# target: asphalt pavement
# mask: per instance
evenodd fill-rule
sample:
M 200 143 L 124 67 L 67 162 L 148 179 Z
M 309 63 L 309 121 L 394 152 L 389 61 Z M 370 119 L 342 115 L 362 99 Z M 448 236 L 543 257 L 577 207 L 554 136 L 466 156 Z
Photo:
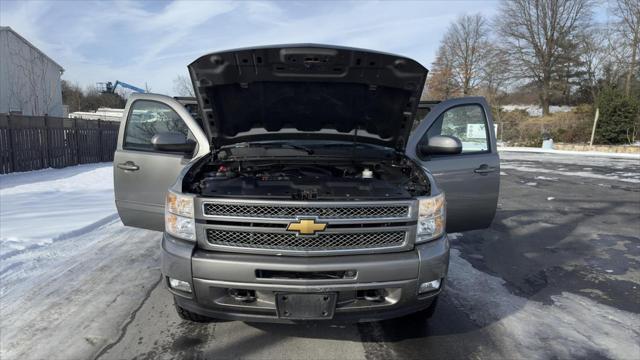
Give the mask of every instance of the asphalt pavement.
M 256 324 L 230 321 L 201 324 L 181 321 L 174 311 L 172 298 L 158 281 L 120 330 L 120 334 L 96 354 L 98 359 L 218 359 L 233 358 L 276 359 L 494 359 L 607 358 L 640 359 L 640 160 L 579 157 L 548 154 L 502 153 L 501 190 L 497 215 L 490 229 L 452 235 L 452 254 L 449 280 L 434 317 L 428 321 L 416 315 L 377 323 L 342 325 L 315 323 L 304 325 Z

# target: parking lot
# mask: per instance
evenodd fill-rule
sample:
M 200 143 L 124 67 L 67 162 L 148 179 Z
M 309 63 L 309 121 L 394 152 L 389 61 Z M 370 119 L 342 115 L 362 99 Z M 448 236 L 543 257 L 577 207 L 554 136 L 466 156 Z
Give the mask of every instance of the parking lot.
M 161 285 L 158 259 L 160 234 L 125 227 L 111 214 L 81 231 L 45 245 L 3 252 L 0 272 L 3 328 L 1 358 L 13 358 L 188 359 L 254 358 L 303 359 L 476 358 L 497 359 L 599 358 L 640 359 L 640 161 L 633 159 L 502 152 L 501 187 L 498 212 L 491 229 L 450 235 L 453 247 L 447 287 L 434 318 L 429 321 L 413 316 L 381 322 L 352 325 L 330 325 L 322 322 L 299 325 L 252 324 L 232 321 L 203 324 L 188 323 L 177 318 L 170 295 Z M 3 201 L 16 194 L 7 193 L 25 185 L 14 177 L 3 180 Z M 94 171 L 110 171 L 106 164 Z

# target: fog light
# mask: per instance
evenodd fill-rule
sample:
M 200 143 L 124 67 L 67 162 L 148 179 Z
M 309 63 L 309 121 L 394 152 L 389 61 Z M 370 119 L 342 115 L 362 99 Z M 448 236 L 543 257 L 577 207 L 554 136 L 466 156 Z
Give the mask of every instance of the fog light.
M 419 288 L 419 292 L 420 294 L 424 293 L 438 290 L 440 288 L 441 280 L 432 280 L 434 281 L 427 282 L 420 284 Z
M 184 281 L 171 278 L 169 278 L 169 284 L 170 288 L 184 292 L 191 293 L 192 291 L 189 283 Z

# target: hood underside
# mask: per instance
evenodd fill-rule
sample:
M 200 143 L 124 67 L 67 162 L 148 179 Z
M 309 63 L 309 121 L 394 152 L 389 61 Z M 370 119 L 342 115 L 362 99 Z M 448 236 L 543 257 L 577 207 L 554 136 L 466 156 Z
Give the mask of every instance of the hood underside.
M 303 44 L 258 47 L 218 52 L 203 56 L 189 65 L 189 70 L 206 128 L 214 148 L 235 143 L 257 141 L 310 139 L 354 141 L 376 144 L 403 150 L 408 138 L 428 70 L 415 61 L 401 56 L 359 49 L 322 45 Z

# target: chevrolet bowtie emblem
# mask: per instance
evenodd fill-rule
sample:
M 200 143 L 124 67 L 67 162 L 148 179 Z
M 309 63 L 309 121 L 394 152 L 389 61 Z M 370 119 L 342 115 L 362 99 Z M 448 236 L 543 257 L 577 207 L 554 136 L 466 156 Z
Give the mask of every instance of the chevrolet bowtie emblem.
M 290 223 L 287 228 L 288 231 L 297 231 L 301 235 L 315 235 L 316 232 L 320 231 L 324 231 L 327 225 L 326 223 L 317 223 L 312 219 L 306 219 L 302 220 L 297 221 L 299 222 Z

